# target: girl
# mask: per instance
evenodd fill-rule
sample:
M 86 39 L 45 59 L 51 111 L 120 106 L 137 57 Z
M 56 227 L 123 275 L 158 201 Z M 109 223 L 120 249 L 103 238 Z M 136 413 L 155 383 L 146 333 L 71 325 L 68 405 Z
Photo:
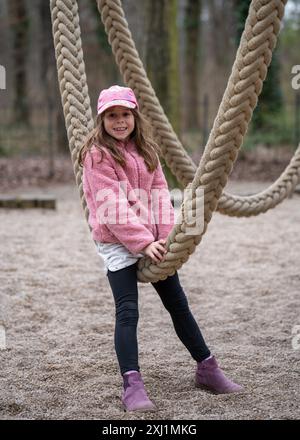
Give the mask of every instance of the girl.
M 174 224 L 174 210 L 170 200 L 167 183 L 163 173 L 159 159 L 161 150 L 151 137 L 148 124 L 138 110 L 138 103 L 133 91 L 128 87 L 113 86 L 100 92 L 97 109 L 97 125 L 88 137 L 79 154 L 79 162 L 83 168 L 83 188 L 89 210 L 89 222 L 99 255 L 103 258 L 106 273 L 114 297 L 116 314 L 115 333 L 115 348 L 123 381 L 122 402 L 126 410 L 153 410 L 155 406 L 148 397 L 142 379 L 138 362 L 137 324 L 139 315 L 138 311 L 137 264 L 138 259 L 148 255 L 154 263 L 164 261 L 166 239 Z M 229 393 L 239 391 L 243 388 L 226 378 L 206 344 L 199 328 L 189 308 L 188 302 L 176 270 L 175 274 L 152 284 L 170 315 L 177 335 L 197 363 L 195 378 L 195 386 L 206 388 L 215 393 Z M 158 203 L 153 203 L 153 198 L 149 193 L 155 189 L 164 193 L 164 197 L 160 197 Z M 164 205 L 164 214 L 169 214 L 169 222 L 163 222 L 160 214 Z M 146 195 L 142 201 L 136 197 L 136 189 Z M 135 206 L 143 216 L 144 222 L 139 221 Z M 109 211 L 109 218 L 104 214 Z

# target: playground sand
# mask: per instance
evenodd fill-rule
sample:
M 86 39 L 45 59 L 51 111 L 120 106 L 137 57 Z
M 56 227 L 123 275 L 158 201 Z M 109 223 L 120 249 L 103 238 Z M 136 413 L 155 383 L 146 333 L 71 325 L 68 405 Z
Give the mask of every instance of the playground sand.
M 114 348 L 114 304 L 102 261 L 97 255 L 82 211 L 77 190 L 73 185 L 47 187 L 43 192 L 57 196 L 57 210 L 1 210 L 0 333 L 0 360 L 0 419 L 111 419 L 118 420 L 153 419 L 188 420 L 207 419 L 299 419 L 299 402 L 300 340 L 299 275 L 300 247 L 299 233 L 300 215 L 300 196 L 296 195 L 270 211 L 257 217 L 243 219 L 231 218 L 215 213 L 204 237 L 195 252 L 179 271 L 179 276 L 193 313 L 211 350 L 228 376 L 244 386 L 243 393 L 228 395 L 213 395 L 194 387 L 195 362 L 176 336 L 171 320 L 151 284 L 139 283 L 139 297 L 140 317 L 138 330 L 140 367 L 149 396 L 158 405 L 155 413 L 124 413 L 120 402 L 121 380 Z M 239 194 L 251 193 L 266 187 L 267 183 L 232 183 L 229 188 Z

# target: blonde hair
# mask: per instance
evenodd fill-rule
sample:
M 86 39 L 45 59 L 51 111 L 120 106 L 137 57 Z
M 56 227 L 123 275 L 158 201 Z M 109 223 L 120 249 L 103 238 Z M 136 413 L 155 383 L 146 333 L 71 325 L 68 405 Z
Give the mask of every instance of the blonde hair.
M 136 109 L 130 109 L 135 119 L 135 127 L 130 136 L 130 140 L 134 141 L 138 152 L 142 156 L 149 171 L 152 172 L 156 169 L 159 163 L 159 157 L 162 154 L 160 146 L 153 140 L 151 126 L 141 113 Z M 96 126 L 88 135 L 84 143 L 79 152 L 79 165 L 82 166 L 86 155 L 93 146 L 100 150 L 101 154 L 103 150 L 103 146 L 108 150 L 113 158 L 123 167 L 125 166 L 125 159 L 122 149 L 118 147 L 118 141 L 107 133 L 104 127 L 104 112 L 96 117 Z

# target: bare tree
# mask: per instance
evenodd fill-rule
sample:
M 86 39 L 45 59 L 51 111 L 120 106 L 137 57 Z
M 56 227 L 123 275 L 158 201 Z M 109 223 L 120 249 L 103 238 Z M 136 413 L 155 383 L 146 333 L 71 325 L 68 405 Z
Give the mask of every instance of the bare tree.
M 217 101 L 220 101 L 226 86 L 232 63 L 232 53 L 235 49 L 235 43 L 234 39 L 235 35 L 234 28 L 234 21 L 232 11 L 233 4 L 231 0 L 208 0 L 208 5 L 210 28 L 210 44 L 211 50 L 209 55 L 213 57 L 215 66 L 215 79 L 217 96 L 216 94 Z
M 148 75 L 165 111 L 169 118 L 175 130 L 178 132 L 180 127 L 180 108 L 179 79 L 179 59 L 178 54 L 179 50 L 178 43 L 177 12 L 177 0 L 145 0 L 146 16 L 145 23 L 145 27 L 147 38 L 145 52 L 145 62 Z M 178 185 L 176 179 L 166 167 L 166 173 L 168 181 L 172 186 Z
M 29 125 L 30 121 L 30 109 L 27 96 L 28 91 L 27 86 L 27 78 L 26 61 L 28 57 L 28 53 L 29 49 L 28 44 L 29 19 L 27 13 L 26 4 L 24 0 L 11 0 L 8 4 L 12 36 L 13 40 L 13 61 L 14 65 L 13 69 L 15 97 L 14 98 L 14 122 L 22 124 Z
M 167 114 L 169 117 L 175 129 L 179 129 L 179 81 L 178 38 L 178 34 L 176 18 L 177 18 L 177 0 L 145 0 L 146 6 L 146 30 L 147 36 L 145 60 L 147 72 Z
M 193 130 L 197 128 L 198 124 L 199 107 L 198 96 L 199 92 L 198 87 L 200 70 L 199 67 L 200 50 L 201 46 L 200 41 L 200 21 L 202 1 L 200 0 L 186 0 L 184 15 L 184 30 L 185 36 L 184 59 L 184 81 L 185 85 L 184 89 L 185 98 L 184 103 L 186 108 L 184 126 L 186 130 Z
M 40 57 L 41 63 L 40 73 L 41 77 L 40 80 L 43 85 L 43 98 L 47 115 L 47 136 L 48 140 L 47 151 L 47 155 L 49 160 L 48 177 L 53 177 L 55 170 L 54 157 L 57 150 L 64 153 L 68 151 L 68 143 L 63 115 L 63 112 L 60 100 L 57 77 L 56 67 L 55 52 L 53 44 L 51 15 L 49 2 L 42 0 L 38 0 L 38 10 L 40 21 L 40 30 L 41 34 L 39 42 Z

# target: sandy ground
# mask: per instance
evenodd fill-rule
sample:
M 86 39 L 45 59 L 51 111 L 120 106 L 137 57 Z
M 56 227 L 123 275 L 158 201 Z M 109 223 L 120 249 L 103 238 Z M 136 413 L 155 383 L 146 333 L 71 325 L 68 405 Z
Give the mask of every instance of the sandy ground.
M 139 283 L 140 303 L 139 339 L 140 365 L 149 395 L 159 409 L 154 413 L 126 414 L 120 405 L 121 379 L 113 344 L 114 326 L 114 305 L 109 285 L 104 273 L 102 260 L 98 257 L 82 212 L 77 191 L 74 185 L 48 187 L 41 191 L 57 196 L 57 210 L 1 210 L 1 263 L 0 282 L 1 302 L 0 327 L 6 331 L 6 349 L 0 350 L 0 419 L 172 419 L 299 419 L 300 340 L 293 332 L 300 328 L 299 292 L 300 288 L 300 244 L 299 235 L 300 213 L 300 196 L 296 195 L 268 213 L 249 219 L 237 219 L 215 214 L 203 240 L 189 260 L 179 271 L 180 280 L 188 297 L 190 306 L 209 346 L 228 375 L 245 387 L 242 394 L 215 396 L 195 388 L 193 382 L 195 363 L 177 337 L 168 314 L 151 285 Z M 267 184 L 245 182 L 229 186 L 238 193 L 252 193 Z

